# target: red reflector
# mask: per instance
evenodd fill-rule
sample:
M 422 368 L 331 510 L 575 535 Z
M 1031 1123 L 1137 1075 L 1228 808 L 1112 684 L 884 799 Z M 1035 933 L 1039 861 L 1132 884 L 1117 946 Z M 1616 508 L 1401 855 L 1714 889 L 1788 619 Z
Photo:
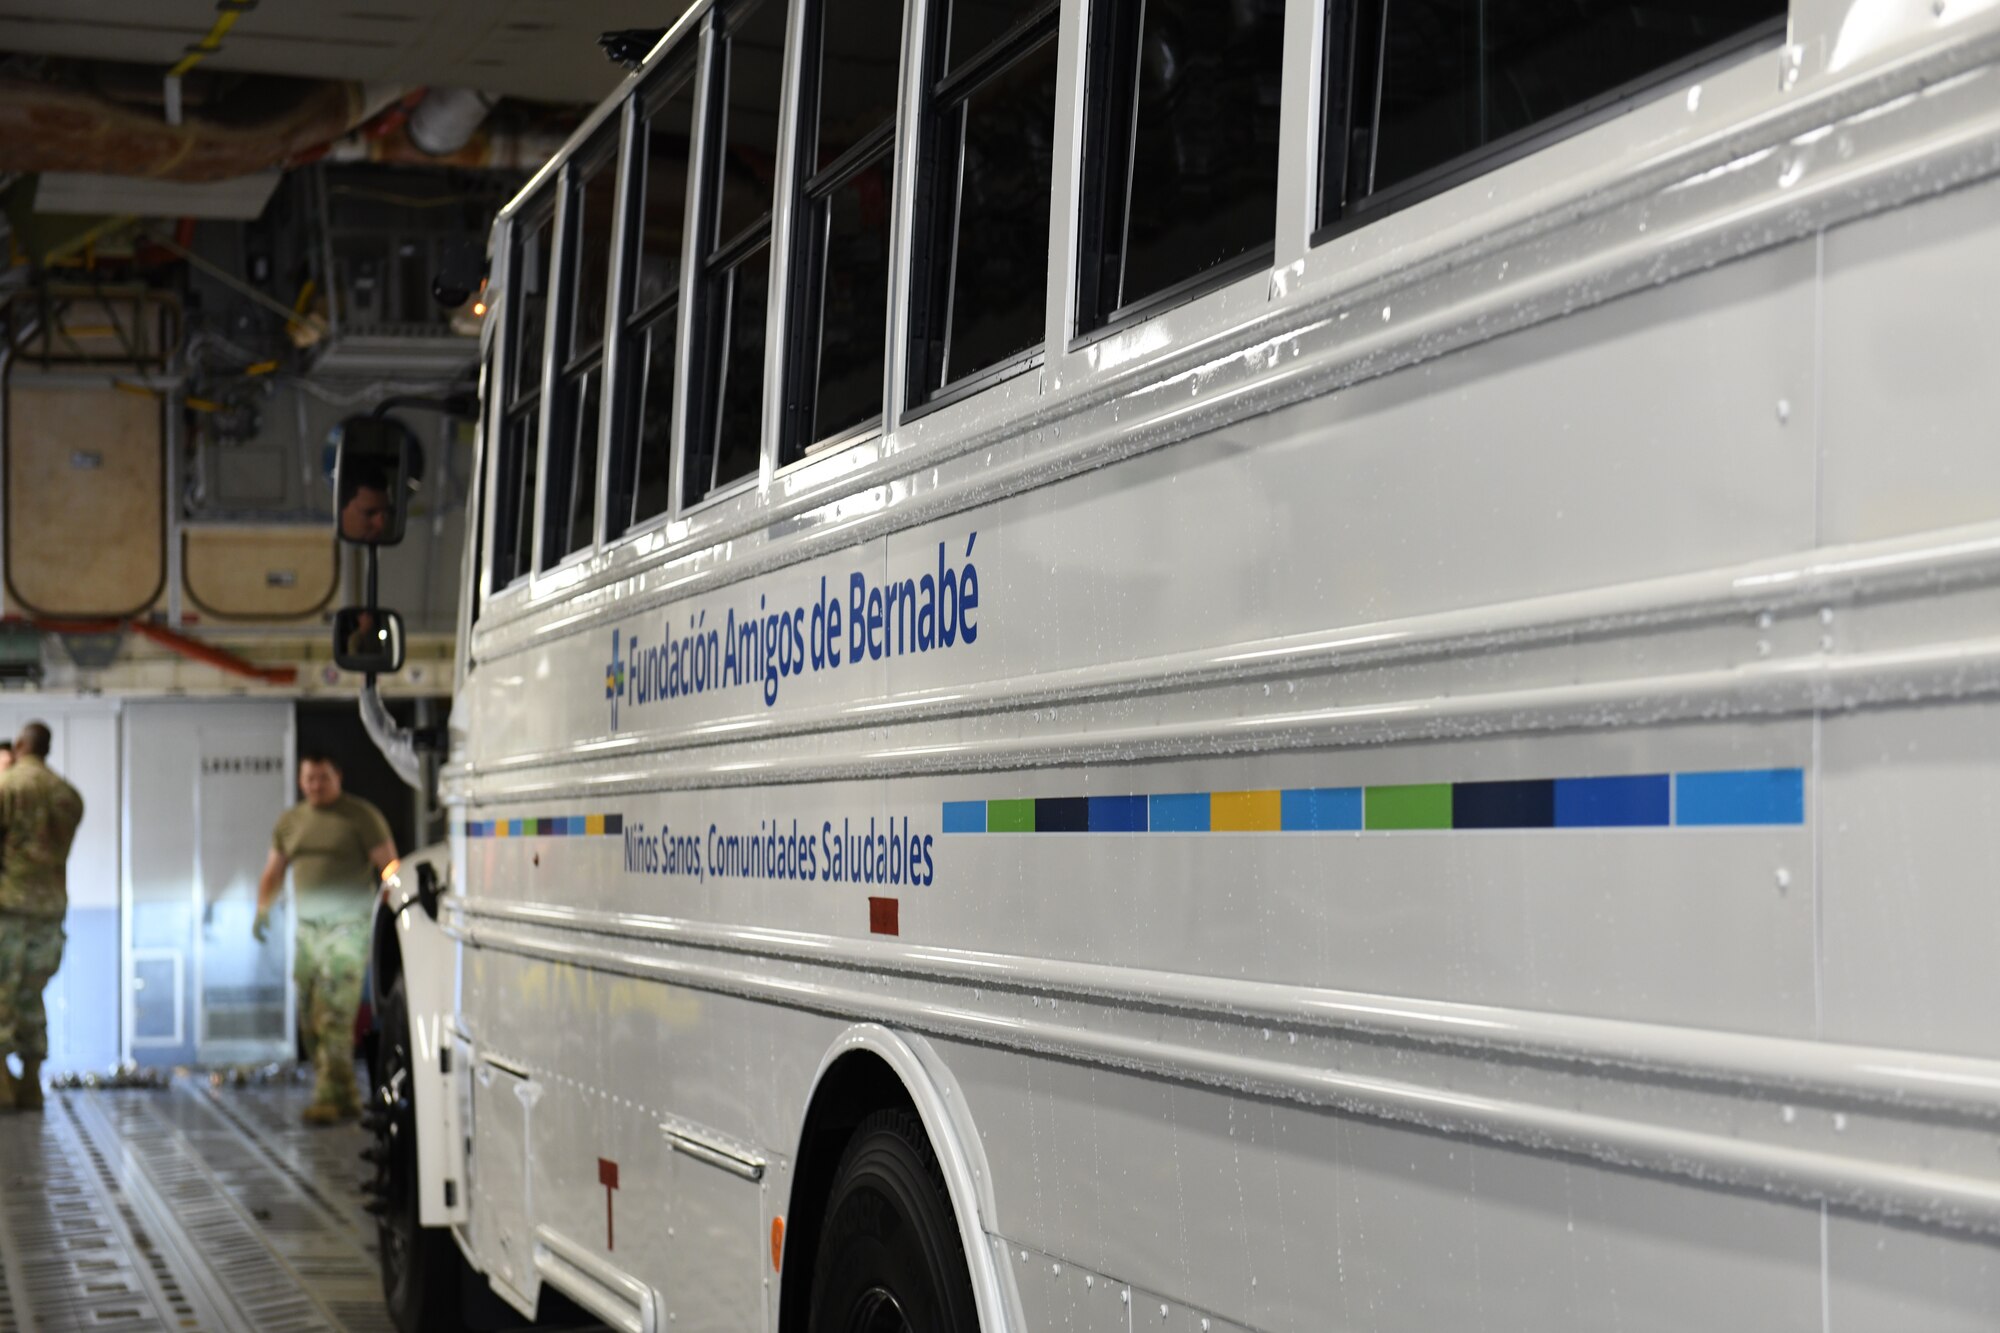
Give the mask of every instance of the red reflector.
M 871 933 L 894 936 L 899 935 L 899 900 L 894 898 L 869 897 L 869 916 Z
M 619 1189 L 619 1171 L 618 1164 L 614 1161 L 599 1158 L 598 1162 L 600 1185 L 610 1189 Z

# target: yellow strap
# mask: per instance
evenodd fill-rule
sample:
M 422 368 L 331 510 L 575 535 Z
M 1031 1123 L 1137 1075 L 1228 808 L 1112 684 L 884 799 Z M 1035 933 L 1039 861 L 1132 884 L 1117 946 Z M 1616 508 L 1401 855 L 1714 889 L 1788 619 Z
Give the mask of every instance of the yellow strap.
M 235 25 L 243 10 L 232 6 L 220 13 L 208 34 L 174 66 L 169 71 L 168 78 L 178 78 L 183 76 L 208 55 L 219 49 L 222 37 Z

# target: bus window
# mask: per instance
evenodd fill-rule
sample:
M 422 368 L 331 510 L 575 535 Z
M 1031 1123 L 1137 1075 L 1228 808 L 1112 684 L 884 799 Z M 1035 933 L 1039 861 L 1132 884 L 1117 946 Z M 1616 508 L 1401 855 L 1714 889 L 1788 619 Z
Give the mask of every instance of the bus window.
M 1080 269 L 1079 332 L 1099 328 L 1141 308 L 1186 294 L 1269 254 L 1275 238 L 1284 0 L 1244 0 L 1226 5 L 1200 0 L 1102 0 L 1094 9 L 1085 119 L 1087 192 Z
M 821 0 L 809 7 L 802 105 L 811 111 L 801 116 L 801 186 L 788 369 L 794 384 L 792 416 L 784 433 L 781 462 L 800 458 L 810 446 L 878 420 L 882 414 L 896 100 L 903 19 L 901 0 L 844 0 L 835 8 Z
M 636 270 L 624 323 L 624 419 L 635 424 L 617 432 L 611 464 L 607 537 L 614 537 L 669 510 L 677 324 L 694 102 L 692 61 L 684 60 L 657 79 L 641 94 L 632 213 L 636 243 L 627 242 Z
M 565 172 L 565 299 L 555 321 L 558 343 L 563 349 L 551 426 L 542 568 L 592 544 L 599 448 L 605 330 L 615 214 L 618 126 L 614 117 Z
M 724 13 L 715 64 L 719 88 L 710 118 L 720 120 L 709 137 L 717 145 L 705 166 L 715 222 L 703 245 L 700 332 L 700 399 L 683 466 L 682 504 L 690 505 L 757 472 L 760 464 L 766 309 L 786 7 L 780 0 L 729 6 Z
M 491 586 L 496 592 L 528 573 L 531 569 L 539 437 L 539 418 L 549 297 L 548 284 L 552 257 L 553 206 L 546 203 L 523 210 L 514 225 L 505 298 L 508 311 L 507 383 L 495 472 Z
M 934 165 L 920 185 L 912 335 L 911 401 L 918 404 L 946 387 L 1024 359 L 1044 341 L 1059 6 L 1032 0 L 937 0 L 926 72 L 927 102 L 923 112 L 924 160 Z
M 1355 8 L 1352 60 L 1329 62 L 1353 72 L 1328 90 L 1327 162 L 1323 174 L 1322 223 L 1331 223 L 1441 188 L 1505 157 L 1505 151 L 1743 44 L 1783 32 L 1785 0 L 1697 0 L 1666 6 L 1579 0 L 1559 6 L 1510 0 L 1365 0 Z

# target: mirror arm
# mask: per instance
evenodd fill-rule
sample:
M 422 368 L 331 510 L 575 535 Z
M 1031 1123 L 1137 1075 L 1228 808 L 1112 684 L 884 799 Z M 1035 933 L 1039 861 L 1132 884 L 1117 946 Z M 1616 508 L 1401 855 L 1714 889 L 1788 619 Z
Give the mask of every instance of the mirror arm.
M 422 789 L 425 783 L 414 732 L 400 727 L 391 717 L 371 674 L 359 697 L 360 716 L 367 734 L 400 779 L 413 788 Z

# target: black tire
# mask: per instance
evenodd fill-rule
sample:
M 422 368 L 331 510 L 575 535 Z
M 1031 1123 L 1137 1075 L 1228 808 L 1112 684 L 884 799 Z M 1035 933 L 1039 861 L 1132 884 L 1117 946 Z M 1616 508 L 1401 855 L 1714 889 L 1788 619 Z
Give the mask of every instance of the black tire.
M 918 1118 L 911 1111 L 893 1110 L 873 1113 L 858 1126 L 843 1155 L 830 1194 L 812 1277 L 808 1333 L 977 1333 L 978 1321 L 968 1268 L 950 1200 L 934 1154 Z
M 465 1264 L 447 1228 L 423 1228 L 419 1220 L 415 1111 L 410 1079 L 411 1045 L 403 981 L 399 975 L 384 999 L 376 1020 L 380 1038 L 367 1119 L 377 1139 L 371 1154 L 377 1168 L 369 1189 L 375 1200 L 383 1293 L 391 1318 L 400 1333 L 444 1333 L 465 1328 L 461 1305 Z

